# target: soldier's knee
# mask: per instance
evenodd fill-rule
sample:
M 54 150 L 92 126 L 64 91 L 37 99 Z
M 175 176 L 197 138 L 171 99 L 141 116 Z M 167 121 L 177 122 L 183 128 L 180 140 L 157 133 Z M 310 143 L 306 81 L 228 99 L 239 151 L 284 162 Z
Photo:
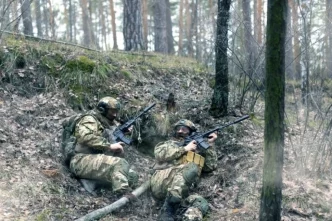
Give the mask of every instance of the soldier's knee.
M 202 211 L 201 212 L 204 217 L 207 213 L 209 209 L 209 205 L 207 200 L 201 196 L 196 194 L 192 194 L 194 195 L 191 195 L 185 199 L 185 204 L 191 208 L 196 208 L 200 210 L 198 211 Z
M 202 221 L 203 219 L 203 215 L 201 211 L 197 208 L 193 207 L 189 207 L 185 212 L 183 215 L 182 220 L 183 221 Z
M 183 177 L 185 180 L 187 185 L 190 185 L 196 182 L 197 182 L 199 175 L 198 177 L 199 172 L 199 168 L 196 164 L 192 163 L 187 163 L 189 164 L 186 164 L 183 170 L 183 174 L 182 172 Z
M 139 177 L 138 173 L 134 170 L 133 169 L 129 169 L 128 174 L 128 182 L 129 186 L 133 188 L 136 187 Z

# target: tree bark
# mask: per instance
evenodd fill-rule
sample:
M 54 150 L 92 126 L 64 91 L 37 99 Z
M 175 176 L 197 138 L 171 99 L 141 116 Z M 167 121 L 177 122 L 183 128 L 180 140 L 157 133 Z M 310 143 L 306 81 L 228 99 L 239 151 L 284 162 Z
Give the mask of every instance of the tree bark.
M 291 19 L 292 21 L 291 12 L 291 7 L 288 7 L 287 12 L 288 15 L 287 19 L 286 38 L 286 45 L 285 51 L 286 49 L 285 56 L 285 71 L 287 79 L 294 79 L 295 69 L 293 64 L 294 58 L 293 48 L 292 39 L 293 39 L 292 32 L 292 28 Z M 288 3 L 291 3 L 290 0 L 288 0 Z
M 217 117 L 226 116 L 228 112 L 228 100 L 229 88 L 228 83 L 229 85 L 228 78 L 228 60 L 227 56 L 228 40 L 228 22 L 230 15 L 229 11 L 230 9 L 231 0 L 219 0 L 218 3 L 217 29 L 216 43 L 215 47 L 216 59 L 215 69 L 216 67 L 215 84 L 214 91 L 213 93 L 211 106 L 209 111 L 211 115 Z
M 260 47 L 262 44 L 262 37 L 263 35 L 262 30 L 262 26 L 263 10 L 263 4 L 262 0 L 257 0 L 257 22 L 256 20 L 257 24 L 256 23 L 257 31 L 257 42 Z
M 51 0 L 48 0 L 49 6 L 49 16 L 50 20 L 51 36 L 52 38 L 56 38 L 55 29 L 55 21 L 54 17 L 52 4 Z
M 166 22 L 167 24 L 166 15 L 166 1 L 164 0 L 156 0 L 158 1 L 154 1 L 153 7 L 154 17 L 154 25 L 155 41 L 154 48 L 155 46 L 155 51 L 160 53 L 167 54 L 168 52 L 167 31 L 167 27 Z
M 292 14 L 292 24 L 294 39 L 294 55 L 295 59 L 294 63 L 295 69 L 295 79 L 298 81 L 302 80 L 301 79 L 301 62 L 300 64 L 301 58 L 301 52 L 299 36 L 299 22 L 298 9 L 298 5 L 296 0 L 291 0 Z
M 22 4 L 21 8 L 23 24 L 24 28 L 24 34 L 29 35 L 33 35 L 32 19 L 31 15 L 30 0 L 21 0 L 21 4 Z
M 185 0 L 180 0 L 179 13 L 179 33 L 178 50 L 178 54 L 181 55 L 182 55 L 183 51 L 183 6 L 184 2 L 183 1 Z
M 34 0 L 35 4 L 36 21 L 37 32 L 37 36 L 39 37 L 43 37 L 42 30 L 42 18 L 41 9 L 40 0 Z
M 191 3 L 188 2 L 191 0 L 185 0 L 185 15 L 186 21 L 185 25 L 186 35 L 186 40 L 187 44 L 186 45 L 187 51 L 187 55 L 191 57 L 193 56 L 193 52 L 192 29 L 192 25 L 191 8 Z
M 123 3 L 124 3 L 123 8 L 124 10 L 123 31 L 125 46 L 125 50 L 128 51 L 134 50 L 135 51 L 144 49 L 143 34 L 142 29 L 141 8 L 141 0 L 124 0 Z
M 326 58 L 327 75 L 330 79 L 332 76 L 332 0 L 326 0 L 326 35 L 327 37 Z
M 148 4 L 147 0 L 142 0 L 142 16 L 143 32 L 143 36 L 144 44 L 145 44 L 144 46 L 147 50 L 148 48 Z
M 110 5 L 111 17 L 112 21 L 111 22 L 112 26 L 113 42 L 113 49 L 117 50 L 118 48 L 117 40 L 116 25 L 116 19 L 114 7 L 114 3 L 113 0 L 109 0 Z
M 174 41 L 172 27 L 171 11 L 170 4 L 169 0 L 166 0 L 166 24 L 167 42 L 168 54 L 174 54 Z
M 89 25 L 89 17 L 88 13 L 87 0 L 80 0 L 82 12 L 83 31 L 83 44 L 86 46 L 90 46 L 91 44 L 90 32 Z
M 265 105 L 265 110 L 264 151 L 263 184 L 261 194 L 259 221 L 277 221 L 281 220 L 282 186 L 283 153 L 284 147 L 284 115 L 285 104 L 284 100 L 285 94 L 285 41 L 286 33 L 287 11 L 287 0 L 268 0 L 267 24 L 266 57 L 266 82 Z

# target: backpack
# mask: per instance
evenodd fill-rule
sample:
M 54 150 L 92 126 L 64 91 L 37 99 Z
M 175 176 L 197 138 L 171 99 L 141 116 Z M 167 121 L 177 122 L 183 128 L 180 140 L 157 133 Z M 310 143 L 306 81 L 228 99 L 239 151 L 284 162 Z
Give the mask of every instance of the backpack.
M 75 128 L 78 121 L 83 117 L 87 115 L 88 114 L 76 114 L 68 119 L 64 120 L 62 124 L 63 128 L 62 135 L 62 140 L 61 144 L 62 154 L 63 159 L 62 160 L 64 165 L 69 167 L 71 158 L 75 155 L 75 147 L 77 142 L 77 138 L 74 135 Z

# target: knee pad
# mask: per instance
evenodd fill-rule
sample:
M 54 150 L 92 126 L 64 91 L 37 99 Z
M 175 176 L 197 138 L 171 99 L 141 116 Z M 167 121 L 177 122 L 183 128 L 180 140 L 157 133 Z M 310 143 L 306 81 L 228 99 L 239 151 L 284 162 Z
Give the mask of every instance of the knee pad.
M 139 177 L 138 173 L 134 170 L 133 169 L 129 169 L 128 176 L 128 182 L 129 186 L 133 188 L 137 186 L 138 181 Z
M 194 163 L 189 163 L 184 166 L 184 167 L 182 175 L 185 180 L 187 185 L 189 186 L 198 181 L 199 175 L 199 166 Z
M 185 199 L 185 204 L 190 207 L 197 208 L 201 211 L 203 216 L 206 215 L 209 209 L 209 205 L 207 200 L 201 196 L 196 194 L 192 195 L 191 195 Z

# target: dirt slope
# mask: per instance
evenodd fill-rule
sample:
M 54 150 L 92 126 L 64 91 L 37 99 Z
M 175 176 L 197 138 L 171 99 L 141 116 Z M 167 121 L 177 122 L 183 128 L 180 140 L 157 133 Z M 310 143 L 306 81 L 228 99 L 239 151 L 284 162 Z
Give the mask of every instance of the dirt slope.
M 61 124 L 64 119 L 75 113 L 68 103 L 67 91 L 59 87 L 50 91 L 36 91 L 24 95 L 26 76 L 31 80 L 38 76 L 27 70 L 35 70 L 33 66 L 27 66 L 22 69 L 14 69 L 12 74 L 24 73 L 15 77 L 22 80 L 15 84 L 0 76 L 1 81 L 0 88 L 0 220 L 73 220 L 117 200 L 108 190 L 97 191 L 97 196 L 90 196 L 60 163 L 60 146 Z M 203 176 L 201 182 L 191 191 L 201 194 L 209 200 L 211 211 L 205 220 L 258 220 L 259 203 L 262 175 L 263 145 L 263 128 L 249 120 L 221 132 L 217 143 L 219 160 L 217 171 Z M 156 102 L 154 124 L 165 139 L 169 131 L 169 125 L 179 118 L 186 117 L 194 120 L 202 130 L 237 119 L 233 115 L 222 119 L 214 119 L 207 114 L 212 90 L 209 86 L 208 80 L 199 75 L 191 74 L 190 70 L 179 69 L 179 71 L 166 72 L 162 69 L 151 68 L 147 70 L 145 75 L 135 74 L 129 79 L 116 76 L 105 81 L 110 93 L 116 91 L 115 95 L 130 108 L 136 110 L 147 103 Z M 327 177 L 321 179 L 300 175 L 296 167 L 290 143 L 287 139 L 285 151 L 283 220 L 332 220 L 331 212 L 332 204 L 331 179 Z M 160 206 L 147 192 L 136 201 L 102 220 L 155 220 Z M 151 155 L 142 153 L 147 144 L 143 144 L 127 147 L 125 157 L 140 173 L 139 185 L 149 178 L 149 167 L 154 163 Z M 165 110 L 168 95 L 175 92 L 176 107 L 171 114 Z M 142 132 L 143 141 L 156 139 L 156 134 L 150 136 Z M 293 136 L 293 145 L 298 145 L 296 132 Z M 255 115 L 262 121 L 262 112 Z

